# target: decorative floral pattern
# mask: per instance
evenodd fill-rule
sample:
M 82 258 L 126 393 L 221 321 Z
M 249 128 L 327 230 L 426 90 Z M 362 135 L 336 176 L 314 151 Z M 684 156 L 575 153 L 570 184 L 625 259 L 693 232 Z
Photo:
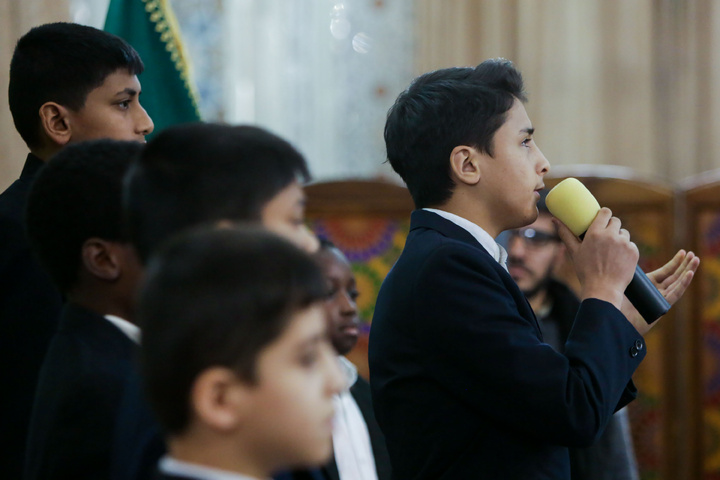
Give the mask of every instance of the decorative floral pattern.
M 367 333 L 374 311 L 375 302 L 382 282 L 402 251 L 409 229 L 409 220 L 400 220 L 376 217 L 350 216 L 327 217 L 310 221 L 310 228 L 320 236 L 332 242 L 348 257 L 357 281 L 359 293 L 358 307 Z
M 702 342 L 702 400 L 704 436 L 704 473 L 703 478 L 707 480 L 720 479 L 720 298 L 717 293 L 720 286 L 720 215 L 712 211 L 700 215 L 700 234 L 701 242 L 699 255 L 702 259 L 702 267 L 698 272 L 703 301 L 700 330 Z

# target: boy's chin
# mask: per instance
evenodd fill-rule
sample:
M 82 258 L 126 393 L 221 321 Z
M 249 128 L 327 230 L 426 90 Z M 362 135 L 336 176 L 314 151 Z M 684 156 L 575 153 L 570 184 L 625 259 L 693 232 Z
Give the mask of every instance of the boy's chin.
M 332 445 L 332 439 L 328 438 L 326 445 L 320 446 L 312 452 L 308 451 L 304 452 L 301 459 L 291 463 L 293 463 L 293 469 L 312 469 L 321 467 L 331 460 L 333 448 Z
M 359 332 L 354 334 L 345 334 L 342 338 L 335 342 L 335 346 L 337 351 L 340 355 L 345 355 L 349 353 L 354 348 L 358 341 Z

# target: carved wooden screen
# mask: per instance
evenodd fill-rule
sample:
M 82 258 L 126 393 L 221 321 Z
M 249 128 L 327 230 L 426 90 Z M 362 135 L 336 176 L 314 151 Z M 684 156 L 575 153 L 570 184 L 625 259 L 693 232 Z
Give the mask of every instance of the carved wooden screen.
M 693 414 L 691 418 L 692 435 L 688 436 L 688 443 L 692 446 L 694 478 L 709 480 L 720 479 L 720 171 L 712 171 L 686 180 L 682 185 L 680 194 L 682 219 L 681 232 L 691 247 L 701 258 L 701 265 L 688 295 L 689 303 L 687 323 L 688 335 L 681 347 L 687 355 L 686 362 L 690 386 L 688 391 L 690 410 Z
M 367 352 L 369 329 L 379 288 L 386 275 L 401 253 L 409 230 L 410 214 L 413 209 L 413 203 L 407 188 L 386 182 L 372 181 L 337 181 L 312 184 L 305 189 L 307 196 L 307 217 L 311 228 L 320 236 L 333 242 L 349 258 L 358 283 L 358 305 L 363 326 L 358 344 L 348 357 L 358 368 L 360 374 L 368 379 Z
M 643 480 L 673 480 L 686 477 L 678 473 L 680 452 L 674 432 L 681 430 L 683 419 L 677 415 L 680 392 L 676 388 L 676 380 L 680 374 L 677 363 L 679 353 L 675 341 L 680 327 L 676 311 L 672 311 L 646 336 L 648 354 L 633 377 L 639 389 L 638 399 L 630 404 L 629 411 L 636 455 Z M 592 192 L 602 206 L 610 208 L 630 232 L 632 240 L 638 245 L 640 252 L 640 264 L 644 271 L 651 271 L 665 263 L 673 255 L 673 191 L 669 186 L 639 179 L 628 169 L 617 167 L 570 166 L 553 169 L 553 179 L 546 179 L 546 184 L 549 189 L 565 177 L 576 177 Z M 557 275 L 577 290 L 579 286 L 570 262 L 566 262 L 566 268 Z

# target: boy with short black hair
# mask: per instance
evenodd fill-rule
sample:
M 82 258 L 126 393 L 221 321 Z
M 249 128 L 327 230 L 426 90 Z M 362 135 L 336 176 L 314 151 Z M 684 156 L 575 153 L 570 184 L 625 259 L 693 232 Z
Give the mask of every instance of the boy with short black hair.
M 143 72 L 144 66 L 138 54 L 128 43 L 116 36 L 88 26 L 59 22 L 33 28 L 18 40 L 11 63 L 8 93 L 10 108 L 16 128 L 34 155 L 45 161 L 66 144 L 96 138 L 143 141 L 145 136 L 152 132 L 153 123 L 138 101 L 141 90 L 137 76 Z
M 39 370 L 50 340 L 55 330 L 62 301 L 60 294 L 31 254 L 22 223 L 26 199 L 31 184 L 42 164 L 67 144 L 98 138 L 143 141 L 154 125 L 139 102 L 140 84 L 136 76 L 143 71 L 143 63 L 135 50 L 120 38 L 91 27 L 69 23 L 52 23 L 33 28 L 17 41 L 10 67 L 9 82 L 9 106 L 17 129 L 30 151 L 19 179 L 0 195 L 0 285 L 0 316 L 5 334 L 0 341 L 0 363 L 3 367 L 0 382 L 4 387 L 0 417 L 0 434 L 4 448 L 0 454 L 6 475 L 19 478 L 22 468 L 27 428 Z
M 546 344 L 532 310 L 505 267 L 506 253 L 493 240 L 503 231 L 528 225 L 538 217 L 536 204 L 550 166 L 534 140 L 534 127 L 523 105 L 526 99 L 521 73 L 506 59 L 491 59 L 473 68 L 447 68 L 420 76 L 400 95 L 388 113 L 385 132 L 388 160 L 407 185 L 416 206 L 403 252 L 383 283 L 378 296 L 369 340 L 369 361 L 375 414 L 384 431 L 396 479 L 570 479 L 570 469 L 567 446 L 589 446 L 601 433 L 611 415 L 638 395 L 631 378 L 646 352 L 643 336 L 650 327 L 622 295 L 632 277 L 638 258 L 638 248 L 608 209 L 601 209 L 581 242 L 561 223 L 558 232 L 571 253 L 582 288 L 582 301 L 562 355 Z M 663 268 L 648 274 L 671 304 L 681 297 L 699 265 L 693 254 L 682 252 Z
M 132 159 L 142 148 L 139 143 L 108 140 L 99 140 L 69 146 L 53 157 L 39 173 L 28 197 L 27 216 L 27 234 L 33 250 L 67 300 L 62 313 L 58 331 L 51 342 L 40 374 L 29 432 L 25 476 L 27 480 L 61 478 L 86 479 L 107 478 L 109 470 L 111 439 L 118 407 L 139 337 L 139 330 L 133 323 L 135 293 L 142 269 L 133 249 L 124 236 L 122 222 L 122 182 Z
M 183 230 L 203 223 L 243 221 L 262 222 L 265 226 L 295 239 L 298 245 L 310 251 L 317 249 L 317 240 L 304 224 L 305 196 L 301 187 L 310 177 L 305 160 L 295 148 L 283 139 L 261 128 L 250 126 L 231 126 L 207 123 L 196 123 L 172 127 L 158 134 L 148 145 L 128 176 L 126 195 L 127 221 L 131 238 L 141 258 L 146 261 L 151 253 L 163 240 Z
M 272 233 L 257 229 L 207 229 L 188 233 L 172 240 L 150 263 L 139 299 L 138 314 L 144 333 L 141 361 L 149 398 L 168 438 L 169 454 L 160 462 L 158 478 L 216 479 L 220 478 L 265 479 L 281 468 L 317 466 L 330 456 L 334 396 L 344 384 L 327 333 L 323 303 L 327 291 L 324 277 L 312 259 L 296 247 Z
M 301 184 L 310 178 L 304 158 L 288 142 L 265 130 L 257 127 L 197 123 L 169 127 L 151 140 L 131 169 L 126 180 L 125 203 L 129 235 L 142 260 L 146 261 L 163 242 L 185 230 L 204 224 L 229 225 L 240 222 L 253 222 L 277 233 L 309 252 L 317 249 L 318 241 L 304 223 L 305 196 Z M 139 379 L 136 375 L 130 381 L 118 419 L 113 464 L 113 479 L 128 479 L 147 478 L 166 447 L 144 400 Z

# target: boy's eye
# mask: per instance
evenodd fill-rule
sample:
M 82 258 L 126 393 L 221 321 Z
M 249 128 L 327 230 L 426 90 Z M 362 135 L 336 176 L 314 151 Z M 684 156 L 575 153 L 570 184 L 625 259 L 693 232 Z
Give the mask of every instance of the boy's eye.
M 118 103 L 119 106 L 124 109 L 128 109 L 130 105 L 130 100 L 125 100 L 123 101 Z
M 320 356 L 318 349 L 313 349 L 302 353 L 300 357 L 300 364 L 305 367 L 312 367 L 317 364 Z
M 359 296 L 359 292 L 355 289 L 349 289 L 347 292 L 350 298 L 354 301 L 356 301 Z
M 288 216 L 286 220 L 289 226 L 290 225 L 296 228 L 300 227 L 305 225 L 304 217 L 300 216 L 292 215 L 293 216 Z
M 521 146 L 529 147 L 529 145 L 532 140 L 532 138 L 527 138 L 523 140 L 521 144 L 523 145 Z

